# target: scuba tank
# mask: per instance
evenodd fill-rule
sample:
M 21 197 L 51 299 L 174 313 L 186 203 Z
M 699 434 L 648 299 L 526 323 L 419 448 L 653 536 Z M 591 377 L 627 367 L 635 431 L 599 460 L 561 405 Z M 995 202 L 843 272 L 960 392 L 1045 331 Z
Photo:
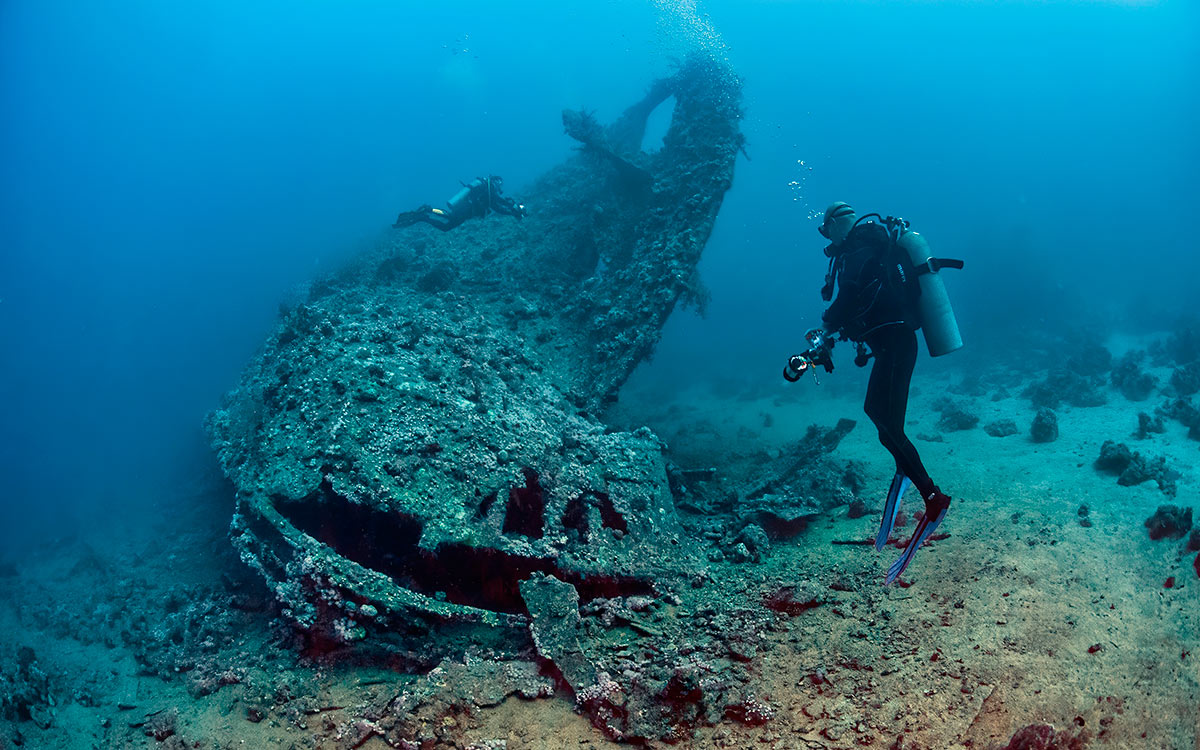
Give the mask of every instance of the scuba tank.
M 463 186 L 447 203 L 450 213 L 456 213 L 465 208 L 466 204 L 470 203 L 470 197 L 472 190 L 483 182 L 482 178 L 477 178 L 470 183 Z
M 453 198 L 446 200 L 446 208 L 450 209 L 450 214 L 466 211 L 468 216 L 486 216 L 492 209 L 492 178 L 476 178 L 462 186 L 462 190 L 455 193 Z M 484 187 L 485 193 L 481 198 L 475 192 Z
M 897 241 L 898 246 L 906 252 L 918 274 L 921 293 L 918 302 L 923 332 L 930 355 L 934 357 L 945 355 L 962 347 L 963 343 L 957 322 L 943 281 L 938 272 L 941 267 L 962 268 L 962 261 L 934 258 L 925 239 L 918 232 L 907 230 L 906 222 Z

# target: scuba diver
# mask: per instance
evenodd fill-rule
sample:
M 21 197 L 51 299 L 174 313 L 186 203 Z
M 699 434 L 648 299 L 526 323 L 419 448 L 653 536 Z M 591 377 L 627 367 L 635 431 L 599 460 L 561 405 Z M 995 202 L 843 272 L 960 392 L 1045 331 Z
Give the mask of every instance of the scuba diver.
M 527 214 L 525 206 L 502 194 L 502 177 L 491 175 L 487 177 L 480 177 L 464 185 L 447 203 L 445 209 L 434 208 L 427 204 L 417 209 L 401 213 L 394 224 L 394 228 L 407 227 L 420 222 L 425 222 L 445 232 L 455 228 L 470 218 L 483 217 L 494 211 L 521 219 Z
M 832 302 L 822 316 L 822 327 L 805 333 L 811 348 L 791 358 L 783 376 L 790 381 L 798 380 L 803 372 L 819 364 L 832 373 L 831 349 L 836 340 L 850 340 L 857 346 L 856 365 L 863 366 L 874 357 L 863 409 L 877 428 L 880 442 L 893 455 L 897 469 L 889 490 L 875 546 L 880 552 L 890 537 L 905 489 L 914 484 L 925 503 L 925 513 L 899 559 L 889 568 L 884 585 L 892 584 L 904 571 L 922 544 L 935 532 L 947 513 L 951 500 L 932 480 L 904 429 L 909 389 L 917 354 L 916 330 L 923 329 L 931 356 L 940 356 L 962 347 L 961 336 L 938 272 L 942 267 L 963 268 L 960 260 L 933 258 L 923 237 L 909 230 L 906 220 L 872 214 L 857 219 L 854 209 L 842 201 L 828 207 L 818 232 L 831 242 L 824 252 L 831 259 L 821 294 L 824 301 Z

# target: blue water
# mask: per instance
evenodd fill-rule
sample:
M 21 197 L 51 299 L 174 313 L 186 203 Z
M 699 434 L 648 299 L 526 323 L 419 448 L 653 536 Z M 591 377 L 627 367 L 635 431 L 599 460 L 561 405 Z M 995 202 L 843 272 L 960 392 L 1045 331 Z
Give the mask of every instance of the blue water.
M 968 344 L 980 352 L 1015 328 L 1033 335 L 1084 323 L 1147 332 L 1193 310 L 1200 262 L 1196 249 L 1200 115 L 1200 19 L 1193 2 L 882 2 L 297 3 L 6 0 L 0 7 L 0 379 L 1 541 L 46 539 L 92 517 L 168 509 L 211 468 L 201 423 L 273 325 L 278 307 L 303 282 L 336 266 L 384 233 L 398 210 L 442 201 L 464 180 L 489 171 L 504 175 L 511 195 L 571 152 L 558 117 L 562 108 L 588 107 L 604 121 L 617 115 L 679 56 L 699 46 L 728 59 L 745 80 L 747 148 L 701 267 L 713 295 L 707 318 L 677 314 L 652 366 L 682 377 L 778 378 L 778 366 L 823 309 L 817 294 L 825 268 L 814 217 L 833 199 L 911 219 L 941 254 L 967 258 L 968 268 L 949 283 Z

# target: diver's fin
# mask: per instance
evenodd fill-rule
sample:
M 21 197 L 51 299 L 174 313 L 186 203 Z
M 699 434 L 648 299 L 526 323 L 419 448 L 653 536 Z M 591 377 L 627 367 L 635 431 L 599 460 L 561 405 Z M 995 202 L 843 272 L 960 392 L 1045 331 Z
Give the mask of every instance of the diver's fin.
M 395 228 L 402 228 L 410 226 L 419 222 L 421 218 L 417 211 L 410 211 L 399 214 L 396 221 L 392 226 Z
M 904 493 L 911 484 L 909 478 L 900 471 L 897 471 L 889 489 L 882 516 L 881 525 L 875 543 L 876 550 L 881 551 L 888 541 L 896 519 Z
M 931 521 L 928 510 L 921 520 L 913 536 L 904 549 L 900 557 L 890 566 L 885 581 L 885 585 L 890 585 L 902 574 L 909 564 L 922 544 L 933 534 L 943 520 L 948 510 L 950 498 L 938 492 L 945 500 L 935 516 Z
M 414 210 L 403 212 L 399 214 L 396 221 L 392 226 L 395 228 L 402 228 L 410 226 L 425 220 L 425 218 L 432 209 L 430 205 L 426 204 Z

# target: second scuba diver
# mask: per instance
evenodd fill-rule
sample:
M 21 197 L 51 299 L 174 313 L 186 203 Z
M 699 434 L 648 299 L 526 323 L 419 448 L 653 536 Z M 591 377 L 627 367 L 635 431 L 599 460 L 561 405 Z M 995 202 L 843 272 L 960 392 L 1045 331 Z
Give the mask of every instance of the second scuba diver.
M 917 488 L 925 504 L 925 513 L 899 559 L 890 566 L 884 584 L 890 584 L 902 574 L 921 545 L 936 531 L 946 514 L 952 499 L 934 483 L 904 430 L 910 383 L 917 355 L 916 330 L 923 328 L 931 355 L 940 356 L 963 345 L 938 270 L 943 267 L 962 268 L 962 261 L 929 257 L 927 243 L 902 220 L 870 214 L 859 219 L 848 203 L 836 202 L 827 209 L 819 232 L 831 242 L 824 252 L 831 259 L 821 297 L 831 304 L 822 316 L 823 327 L 806 333 L 811 349 L 790 359 L 785 378 L 796 381 L 804 370 L 819 364 L 832 372 L 830 353 L 836 334 L 857 344 L 856 364 L 863 366 L 871 356 L 875 361 L 869 377 L 864 410 L 878 430 L 879 441 L 893 455 L 897 469 L 889 490 L 875 547 L 881 551 L 889 538 L 905 491 L 911 483 Z
M 503 178 L 493 175 L 486 177 L 480 177 L 464 185 L 447 203 L 445 209 L 434 208 L 427 204 L 417 209 L 401 213 L 394 224 L 393 228 L 402 228 L 421 222 L 427 223 L 445 232 L 455 228 L 470 218 L 483 217 L 492 212 L 500 213 L 522 219 L 526 214 L 525 206 L 502 194 Z

